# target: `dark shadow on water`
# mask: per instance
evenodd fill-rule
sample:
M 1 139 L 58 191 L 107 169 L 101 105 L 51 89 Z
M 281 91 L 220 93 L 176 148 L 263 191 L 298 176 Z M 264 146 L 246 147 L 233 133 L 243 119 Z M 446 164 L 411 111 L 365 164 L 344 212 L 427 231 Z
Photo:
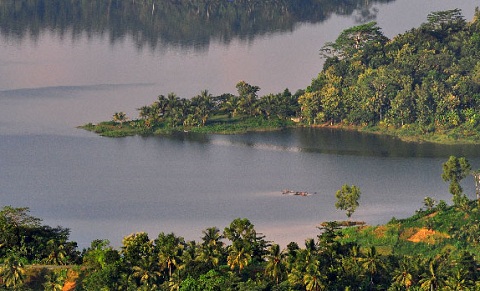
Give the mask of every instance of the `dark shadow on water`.
M 451 155 L 470 157 L 480 157 L 479 145 L 446 145 L 430 143 L 421 143 L 405 142 L 393 137 L 360 132 L 348 130 L 321 128 L 298 128 L 275 132 L 250 133 L 242 135 L 225 137 L 229 141 L 223 144 L 228 144 L 238 146 L 250 147 L 262 150 L 314 153 L 334 155 L 346 155 L 390 158 L 394 157 L 439 158 L 447 158 Z
M 347 130 L 331 129 L 303 129 L 299 131 L 298 136 L 302 144 L 302 147 L 308 150 L 315 151 L 319 150 L 325 153 L 346 154 L 362 156 L 395 157 L 408 157 L 429 158 L 448 157 L 452 155 L 472 157 L 479 157 L 480 153 L 478 145 L 446 145 L 431 143 L 423 143 L 405 142 L 393 137 Z

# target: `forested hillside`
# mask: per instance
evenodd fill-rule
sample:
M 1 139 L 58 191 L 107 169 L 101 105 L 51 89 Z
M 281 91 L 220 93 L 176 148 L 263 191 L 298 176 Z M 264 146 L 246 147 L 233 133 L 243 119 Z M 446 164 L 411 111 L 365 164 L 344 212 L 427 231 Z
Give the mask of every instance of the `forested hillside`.
M 393 219 L 386 225 L 351 227 L 342 230 L 337 222 L 326 222 L 321 225 L 317 238 L 306 238 L 304 246 L 293 242 L 284 247 L 265 239 L 248 219 L 238 218 L 222 230 L 217 227 L 209 227 L 202 232 L 200 242 L 188 241 L 174 233 L 161 233 L 153 239 L 145 232 L 134 233 L 125 237 L 120 248 L 113 248 L 107 240 L 96 240 L 81 254 L 71 247 L 75 245 L 59 233 L 39 232 L 37 227 L 24 225 L 16 227 L 4 219 L 13 208 L 3 208 L 1 226 L 10 230 L 1 233 L 0 278 L 0 290 L 60 290 L 64 285 L 79 290 L 279 290 L 479 290 L 480 274 L 478 257 L 480 253 L 480 233 L 479 228 L 480 214 L 477 201 L 466 203 L 460 207 L 449 206 L 442 200 L 438 205 L 430 205 L 408 219 Z M 24 239 L 16 240 L 6 235 L 15 235 L 17 231 Z
M 465 134 L 478 136 L 480 120 L 480 13 L 477 8 L 474 19 L 468 23 L 458 10 L 436 12 L 429 14 L 427 22 L 390 40 L 383 35 L 380 28 L 373 22 L 347 29 L 334 42 L 326 44 L 320 51 L 325 58 L 325 64 L 322 71 L 299 100 L 302 116 L 308 124 L 328 123 L 333 124 L 339 123 L 361 125 L 380 125 L 384 127 L 411 128 L 426 133 L 457 128 Z

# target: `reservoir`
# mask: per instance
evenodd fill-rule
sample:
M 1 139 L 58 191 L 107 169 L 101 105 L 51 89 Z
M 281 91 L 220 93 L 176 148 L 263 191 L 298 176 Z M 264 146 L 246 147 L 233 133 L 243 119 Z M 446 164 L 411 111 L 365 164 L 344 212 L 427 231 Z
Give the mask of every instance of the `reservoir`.
M 293 4 L 299 1 L 274 1 L 251 10 L 229 1 L 223 9 L 190 10 L 158 4 L 155 9 L 126 1 L 92 1 L 89 7 L 78 7 L 69 2 L 51 1 L 6 1 L 1 3 L 0 35 L 0 206 L 30 207 L 32 214 L 52 226 L 60 225 L 71 229 L 71 237 L 82 249 L 95 239 L 109 239 L 114 246 L 120 246 L 122 237 L 134 232 L 147 231 L 152 239 L 160 232 L 173 232 L 190 240 L 199 240 L 203 229 L 214 225 L 222 229 L 237 217 L 247 217 L 266 238 L 284 246 L 292 240 L 300 243 L 318 234 L 317 226 L 323 221 L 347 218 L 344 213 L 335 209 L 335 192 L 344 184 L 355 184 L 362 190 L 360 206 L 351 218 L 373 224 L 387 223 L 392 217 L 407 217 L 423 206 L 424 196 L 451 203 L 448 185 L 441 180 L 442 164 L 452 155 L 467 157 L 474 169 L 480 168 L 480 151 L 478 146 L 451 146 L 405 143 L 391 138 L 338 130 L 301 128 L 274 132 L 235 135 L 194 135 L 188 133 L 165 137 L 148 137 L 106 138 L 75 128 L 85 123 L 109 120 L 115 111 L 125 111 L 130 119 L 138 116 L 137 108 L 152 103 L 158 95 L 174 92 L 181 97 L 190 98 L 207 89 L 211 94 L 235 93 L 235 84 L 241 80 L 260 87 L 260 95 L 282 92 L 287 87 L 293 92 L 306 88 L 322 68 L 319 50 L 326 42 L 334 41 L 343 29 L 372 20 L 377 21 L 386 36 L 391 38 L 425 22 L 430 12 L 458 8 L 469 22 L 479 2 L 473 0 L 457 1 L 442 0 L 346 1 L 305 1 L 306 4 Z M 474 198 L 473 177 L 466 177 L 463 187 L 468 197 Z M 284 189 L 310 192 L 310 197 L 282 195 Z

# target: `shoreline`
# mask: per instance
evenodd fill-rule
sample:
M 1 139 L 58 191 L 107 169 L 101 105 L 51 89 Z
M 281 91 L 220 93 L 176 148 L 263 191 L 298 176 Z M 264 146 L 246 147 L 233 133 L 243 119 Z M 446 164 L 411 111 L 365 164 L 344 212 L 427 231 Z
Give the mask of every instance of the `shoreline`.
M 138 135 L 145 136 L 156 136 L 169 135 L 181 132 L 187 133 L 204 134 L 219 134 L 223 135 L 236 134 L 243 134 L 249 132 L 265 132 L 276 131 L 291 128 L 323 128 L 335 130 L 342 130 L 373 134 L 381 136 L 388 136 L 399 139 L 403 142 L 414 143 L 427 143 L 449 145 L 480 145 L 480 132 L 458 128 L 446 130 L 436 130 L 432 132 L 422 133 L 419 128 L 412 125 L 408 125 L 401 128 L 396 128 L 392 126 L 383 126 L 379 125 L 371 126 L 363 126 L 347 124 L 332 124 L 326 123 L 322 124 L 306 125 L 285 121 L 280 124 L 272 124 L 267 121 L 263 124 L 252 126 L 246 122 L 240 122 L 232 124 L 214 124 L 201 127 L 188 128 L 181 126 L 174 128 L 141 129 L 135 126 L 138 120 L 134 120 L 121 125 L 117 123 L 108 121 L 97 124 L 90 123 L 77 127 L 85 130 L 93 132 L 106 137 L 122 137 Z
M 414 143 L 427 143 L 449 145 L 480 145 L 480 132 L 469 131 L 469 136 L 474 136 L 469 140 L 466 135 L 460 135 L 454 131 L 457 130 L 463 130 L 459 128 L 447 130 L 441 130 L 429 133 L 411 132 L 419 129 L 407 127 L 405 128 L 383 127 L 378 125 L 372 126 L 362 126 L 354 125 L 336 124 L 332 125 L 328 124 L 319 124 L 307 126 L 305 127 L 319 128 L 324 128 L 336 130 L 354 131 L 362 133 L 368 133 L 383 136 L 388 136 L 396 138 L 403 142 Z

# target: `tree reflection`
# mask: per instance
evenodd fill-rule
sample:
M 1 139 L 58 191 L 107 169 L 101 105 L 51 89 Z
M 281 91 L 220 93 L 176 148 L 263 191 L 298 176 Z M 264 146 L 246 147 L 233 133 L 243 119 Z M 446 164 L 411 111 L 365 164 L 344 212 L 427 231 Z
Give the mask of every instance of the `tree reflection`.
M 149 47 L 153 50 L 172 47 L 189 50 L 206 50 L 212 41 L 228 44 L 233 40 L 250 41 L 258 36 L 274 33 L 292 32 L 300 23 L 318 23 L 326 20 L 333 15 L 354 15 L 357 22 L 364 22 L 375 18 L 377 11 L 374 4 L 390 2 L 395 0 L 375 0 L 371 1 L 357 0 L 276 0 L 270 1 L 252 0 L 109 0 L 6 0 L 0 2 L 0 32 L 4 39 L 15 40 L 31 39 L 36 40 L 44 33 L 52 32 L 58 35 L 61 39 L 69 37 L 75 40 L 81 37 L 108 37 L 112 44 L 121 41 L 126 37 L 132 38 L 139 49 Z

